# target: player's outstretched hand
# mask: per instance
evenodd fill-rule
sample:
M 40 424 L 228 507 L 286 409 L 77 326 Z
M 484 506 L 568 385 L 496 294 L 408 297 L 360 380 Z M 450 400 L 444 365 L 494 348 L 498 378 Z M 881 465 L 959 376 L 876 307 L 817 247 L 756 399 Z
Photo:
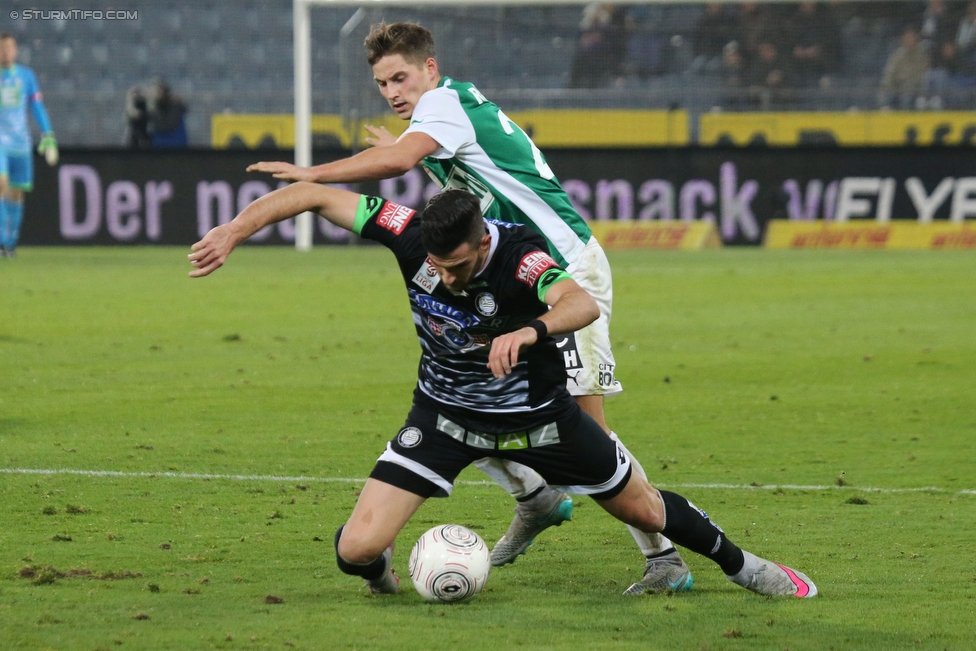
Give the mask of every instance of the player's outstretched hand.
M 395 144 L 397 140 L 384 126 L 377 127 L 370 125 L 365 125 L 365 128 L 373 137 L 366 137 L 365 140 L 370 146 L 387 146 Z
M 205 237 L 190 247 L 192 252 L 188 255 L 188 259 L 196 269 L 188 273 L 190 277 L 200 277 L 208 275 L 223 265 L 228 256 L 238 244 L 238 240 L 229 224 L 225 224 L 212 229 Z
M 538 339 L 537 333 L 533 328 L 526 327 L 497 337 L 492 341 L 491 349 L 489 355 L 488 367 L 496 378 L 500 379 L 511 373 L 511 369 L 517 364 L 521 348 L 533 345 Z
M 301 167 L 282 161 L 265 161 L 253 164 L 247 167 L 246 172 L 255 172 L 268 173 L 272 174 L 274 178 L 292 182 L 306 181 L 307 182 L 315 182 L 314 173 L 308 168 Z

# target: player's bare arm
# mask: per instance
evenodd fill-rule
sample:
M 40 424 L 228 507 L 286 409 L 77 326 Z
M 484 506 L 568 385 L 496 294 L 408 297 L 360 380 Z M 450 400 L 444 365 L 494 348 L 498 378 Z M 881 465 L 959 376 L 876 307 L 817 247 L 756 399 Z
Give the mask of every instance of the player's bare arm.
M 596 301 L 572 279 L 566 278 L 555 283 L 548 290 L 545 296 L 545 302 L 551 306 L 550 310 L 539 318 L 546 326 L 549 335 L 567 334 L 579 330 L 599 318 L 600 314 Z M 512 368 L 517 362 L 521 350 L 536 343 L 539 339 L 536 330 L 530 327 L 526 327 L 500 336 L 493 340 L 489 358 L 488 367 L 496 377 L 500 378 L 510 373 Z
M 308 183 L 298 183 L 270 193 L 252 203 L 230 222 L 214 228 L 202 239 L 193 245 L 188 257 L 195 270 L 188 273 L 192 277 L 200 277 L 208 275 L 223 265 L 234 248 L 260 229 L 306 211 L 316 212 L 338 226 L 351 231 L 361 195 L 336 188 Z
M 275 178 L 288 181 L 301 181 L 321 183 L 352 183 L 397 177 L 407 172 L 420 162 L 424 157 L 431 154 L 439 148 L 437 141 L 423 133 L 409 133 L 387 146 L 377 147 L 365 150 L 351 157 L 308 168 L 299 167 L 289 163 L 277 161 L 254 163 L 247 168 L 248 172 L 271 173 Z

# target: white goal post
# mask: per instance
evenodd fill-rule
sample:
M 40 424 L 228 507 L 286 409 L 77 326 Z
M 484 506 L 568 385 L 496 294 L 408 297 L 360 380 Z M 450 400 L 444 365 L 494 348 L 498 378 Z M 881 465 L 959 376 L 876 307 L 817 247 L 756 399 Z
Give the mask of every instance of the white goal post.
M 355 10 L 343 30 L 343 34 L 352 32 L 365 15 L 365 9 L 389 7 L 501 7 L 561 5 L 590 5 L 594 0 L 293 0 L 294 56 L 294 91 L 295 165 L 306 167 L 312 165 L 312 144 L 311 121 L 312 110 L 311 73 L 311 41 L 310 10 L 314 7 L 348 7 Z M 296 218 L 296 250 L 305 251 L 312 249 L 313 224 L 312 213 L 303 213 Z M 614 5 L 676 4 L 702 4 L 707 0 L 614 0 Z M 757 0 L 762 3 L 795 3 L 801 0 Z M 709 0 L 728 4 L 741 3 L 743 0 Z M 365 52 L 363 58 L 365 66 Z

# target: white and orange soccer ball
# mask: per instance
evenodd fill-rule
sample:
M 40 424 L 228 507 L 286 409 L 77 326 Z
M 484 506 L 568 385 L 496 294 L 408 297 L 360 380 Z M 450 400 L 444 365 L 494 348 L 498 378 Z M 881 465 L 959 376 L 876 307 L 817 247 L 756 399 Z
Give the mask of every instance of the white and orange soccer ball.
M 423 534 L 414 545 L 409 560 L 409 571 L 416 590 L 426 601 L 434 603 L 456 603 L 470 598 L 482 590 L 487 581 L 491 566 L 489 549 L 481 537 L 473 531 L 460 525 L 445 524 L 433 527 Z

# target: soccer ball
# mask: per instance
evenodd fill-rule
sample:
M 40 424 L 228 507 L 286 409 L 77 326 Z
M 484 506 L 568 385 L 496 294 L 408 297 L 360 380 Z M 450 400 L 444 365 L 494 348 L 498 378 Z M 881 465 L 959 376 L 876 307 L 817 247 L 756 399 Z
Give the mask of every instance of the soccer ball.
M 446 524 L 431 528 L 420 537 L 413 547 L 409 560 L 409 571 L 416 590 L 426 601 L 434 603 L 454 603 L 469 599 L 482 590 L 488 578 L 491 565 L 489 549 L 481 537 L 473 531 L 460 525 Z

